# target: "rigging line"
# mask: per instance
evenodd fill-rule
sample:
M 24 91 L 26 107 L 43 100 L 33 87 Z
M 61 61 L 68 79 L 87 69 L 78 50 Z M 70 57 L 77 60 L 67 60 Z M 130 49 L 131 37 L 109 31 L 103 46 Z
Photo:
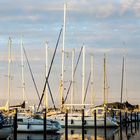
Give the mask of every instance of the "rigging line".
M 56 45 L 53 56 L 51 62 L 48 73 L 46 79 L 44 86 L 42 95 L 38 105 L 37 111 L 38 111 L 42 101 L 46 88 L 46 84 L 47 85 L 50 74 L 52 68 L 52 64 L 53 64 L 56 53 L 56 49 L 57 50 L 60 39 L 63 27 L 62 25 L 62 29 L 61 27 L 60 31 L 57 41 Z M 51 94 L 51 96 L 52 96 L 52 95 Z
M 108 98 L 109 100 L 108 96 L 109 92 L 109 87 L 110 89 L 108 81 L 107 72 L 106 72 L 105 76 L 106 86 L 105 84 L 106 94 L 106 100 L 108 104 Z
M 81 56 L 83 48 L 83 46 L 82 46 L 78 57 L 76 65 L 74 69 L 73 78 L 76 72 L 77 67 Z M 70 81 L 70 84 L 65 98 L 64 103 L 66 102 L 68 95 L 69 94 L 72 83 L 72 81 Z
M 86 88 L 84 99 L 84 104 L 86 99 L 86 98 L 89 85 L 91 76 L 91 72 L 90 71 L 89 76 Z
M 49 83 L 48 81 L 47 84 L 50 94 L 53 105 L 55 110 L 56 110 L 55 102 L 54 101 L 51 90 Z
M 125 88 L 126 94 L 126 99 L 128 102 L 128 93 L 127 80 L 128 78 L 127 77 L 126 64 L 126 59 L 124 57 L 124 74 L 125 82 L 126 90 Z
M 23 51 L 28 65 L 31 75 L 35 88 L 36 92 L 38 96 L 39 100 L 41 99 L 39 93 L 35 80 L 33 74 L 29 61 L 26 53 L 25 47 L 23 45 Z M 42 104 L 41 105 L 42 107 Z
M 121 86 L 121 97 L 120 102 L 122 103 L 123 102 L 122 97 L 123 99 L 123 92 L 124 80 L 124 58 L 123 56 L 122 69 L 122 73 Z

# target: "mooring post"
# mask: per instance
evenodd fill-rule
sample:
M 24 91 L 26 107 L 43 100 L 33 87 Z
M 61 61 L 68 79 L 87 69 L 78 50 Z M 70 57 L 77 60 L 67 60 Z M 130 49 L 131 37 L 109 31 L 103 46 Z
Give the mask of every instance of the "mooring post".
M 133 114 L 131 110 L 130 118 L 131 124 L 131 133 L 133 133 L 133 117 L 132 119 L 133 115 L 132 117 Z
M 139 115 L 137 111 L 137 123 L 139 120 Z
M 122 114 L 120 110 L 120 127 L 122 127 Z
M 125 113 L 125 126 L 128 122 L 127 110 Z
M 68 140 L 68 110 L 66 108 L 65 119 L 65 140 Z
M 14 140 L 17 140 L 17 108 L 15 109 L 14 120 Z
M 95 138 L 94 139 L 96 140 L 97 138 L 97 128 L 96 115 L 96 110 L 94 110 L 94 134 Z
M 139 129 L 139 112 L 137 112 L 137 129 Z
M 44 109 L 43 117 L 44 123 L 44 134 L 43 132 L 44 136 L 44 140 L 46 140 L 46 109 Z
M 84 114 L 84 109 L 82 109 L 82 140 L 84 140 L 84 127 L 85 123 Z
M 127 112 L 125 112 L 125 123 L 126 133 L 127 136 L 128 132 L 128 127 L 127 129 L 128 126 L 128 122 L 129 124 L 128 119 Z
M 137 115 L 135 111 L 135 133 L 137 130 Z
M 133 113 L 132 110 L 130 115 L 132 116 L 130 116 L 131 120 L 131 124 L 133 121 Z
M 122 114 L 120 109 L 120 140 L 122 140 Z
M 139 120 L 139 112 L 137 112 L 137 120 L 139 123 L 140 118 Z
M 105 140 L 106 140 L 107 135 L 106 134 L 106 111 L 105 109 L 104 116 L 104 132 Z

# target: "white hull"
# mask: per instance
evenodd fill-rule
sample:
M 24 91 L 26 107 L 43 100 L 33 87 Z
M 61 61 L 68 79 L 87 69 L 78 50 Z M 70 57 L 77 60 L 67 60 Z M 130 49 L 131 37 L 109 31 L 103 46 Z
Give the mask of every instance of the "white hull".
M 37 133 L 42 132 L 44 131 L 44 127 L 43 124 L 18 124 L 18 126 L 17 131 L 20 132 L 39 132 Z M 49 126 L 47 124 L 46 129 L 46 131 L 55 132 L 57 132 L 59 130 L 55 127 Z
M 73 128 L 76 127 L 74 128 L 82 127 L 82 118 L 78 116 L 79 117 L 68 117 L 68 126 L 69 128 Z M 95 127 L 94 121 L 94 117 L 85 117 L 84 120 L 85 118 L 85 122 L 84 127 L 86 128 L 90 128 Z M 55 116 L 50 117 L 54 120 L 58 121 L 61 125 L 63 127 L 65 127 L 65 116 L 61 116 L 61 118 L 58 114 L 58 116 L 53 117 Z M 106 127 L 116 127 L 119 125 L 111 119 L 112 118 L 107 117 L 106 120 Z M 100 128 L 104 127 L 104 119 L 102 116 L 101 118 L 97 118 L 96 122 L 96 126 L 98 127 L 102 127 Z
M 82 121 L 80 120 L 71 120 L 73 121 L 69 120 L 68 121 L 68 127 L 72 128 L 75 127 L 82 127 Z M 95 127 L 94 120 L 85 120 L 84 128 L 85 127 L 86 128 L 90 128 Z M 112 120 L 107 119 L 106 122 L 106 127 L 117 127 L 118 125 L 114 122 L 110 121 Z M 98 119 L 96 122 L 96 126 L 99 127 L 104 127 L 104 119 Z M 63 128 L 64 126 L 65 128 L 65 121 L 58 120 L 56 121 L 60 121 L 59 122 Z M 73 123 L 70 122 L 74 121 L 73 122 Z
M 26 118 L 25 118 L 20 118 L 19 120 L 18 118 L 18 122 L 17 126 L 18 124 L 17 131 L 20 132 L 38 132 L 36 133 L 43 132 L 44 130 L 44 124 L 43 119 Z M 47 120 L 46 123 L 46 131 L 52 132 L 56 132 L 60 130 L 61 127 L 59 123 L 57 122 L 55 122 L 51 120 Z

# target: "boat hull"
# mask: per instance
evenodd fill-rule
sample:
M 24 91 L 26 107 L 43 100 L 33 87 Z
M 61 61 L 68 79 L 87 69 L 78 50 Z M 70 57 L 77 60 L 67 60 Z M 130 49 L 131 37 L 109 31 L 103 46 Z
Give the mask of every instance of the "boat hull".
M 18 124 L 18 126 L 17 131 L 20 132 L 31 132 L 34 133 L 32 132 L 36 133 L 40 133 L 44 132 L 44 126 L 43 125 L 33 124 Z M 49 127 L 51 128 L 46 127 L 46 132 L 53 132 L 51 133 L 55 132 L 54 133 L 58 131 L 58 129 L 53 128 Z
M 24 119 L 20 122 L 18 122 L 17 127 L 17 131 L 20 132 L 30 132 L 34 133 L 32 132 L 39 133 L 44 132 L 44 124 L 42 119 L 38 120 L 39 119 Z M 46 132 L 50 132 L 54 133 L 60 130 L 61 126 L 58 125 L 61 125 L 56 122 L 47 120 L 49 121 L 46 122 Z
M 68 117 L 68 127 L 71 128 L 81 128 L 82 124 L 82 120 L 81 117 Z M 94 117 L 85 117 L 84 123 L 84 127 L 87 128 L 94 128 L 95 126 L 94 121 Z M 110 128 L 113 127 L 118 127 L 118 124 L 110 118 L 107 117 L 106 120 L 106 127 Z M 104 126 L 104 118 L 97 118 L 96 123 L 96 127 L 101 128 L 105 127 Z M 52 118 L 54 119 L 60 123 L 63 128 L 65 127 L 65 117 L 54 117 L 56 118 Z

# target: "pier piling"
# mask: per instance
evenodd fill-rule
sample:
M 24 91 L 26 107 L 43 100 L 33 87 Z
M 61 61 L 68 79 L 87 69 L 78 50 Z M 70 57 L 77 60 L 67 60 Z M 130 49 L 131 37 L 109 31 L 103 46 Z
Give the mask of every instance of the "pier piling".
M 137 115 L 135 111 L 135 133 L 137 130 Z
M 139 129 L 139 112 L 137 112 L 137 129 Z
M 133 115 L 132 110 L 130 116 L 131 128 L 131 135 L 133 132 Z
M 125 128 L 126 132 L 126 136 L 128 133 L 128 122 L 129 124 L 128 119 L 127 112 L 125 112 L 125 126 L 126 130 Z
M 121 110 L 119 116 L 120 114 L 120 140 L 122 140 L 122 113 Z
M 136 113 L 137 117 L 137 123 L 139 121 L 138 112 Z
M 107 126 L 106 128 L 106 110 L 104 113 L 104 132 L 105 140 L 106 140 L 107 136 L 106 131 Z
M 66 108 L 65 119 L 65 140 L 68 140 L 68 110 Z
M 139 123 L 139 112 L 137 112 L 137 120 Z
M 44 136 L 44 140 L 46 140 L 46 110 L 45 108 L 43 116 L 44 122 L 44 131 L 43 132 Z
M 17 140 L 17 109 L 15 109 L 14 122 L 14 140 Z
M 84 109 L 82 109 L 82 140 L 84 140 L 84 127 L 85 123 L 84 114 Z
M 125 111 L 125 125 L 127 125 L 128 121 L 127 111 L 126 113 Z
M 96 115 L 96 110 L 94 110 L 94 134 L 95 140 L 97 139 L 97 128 Z

